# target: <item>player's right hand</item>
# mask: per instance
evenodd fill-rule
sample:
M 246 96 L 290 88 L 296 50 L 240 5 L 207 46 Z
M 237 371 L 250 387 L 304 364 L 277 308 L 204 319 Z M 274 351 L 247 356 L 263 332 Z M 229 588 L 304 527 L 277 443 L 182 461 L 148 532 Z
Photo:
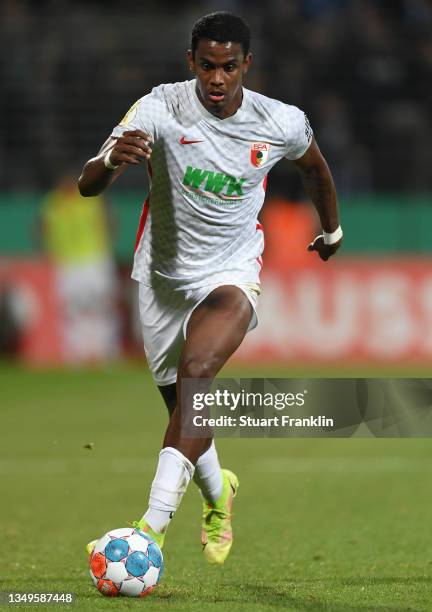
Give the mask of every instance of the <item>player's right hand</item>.
M 136 165 L 140 163 L 144 160 L 149 160 L 152 152 L 151 145 L 151 137 L 147 134 L 140 130 L 134 130 L 130 131 L 125 131 L 121 137 L 112 137 L 117 141 L 111 150 L 109 158 L 110 162 L 115 165 L 119 165 L 122 163 L 126 163 Z

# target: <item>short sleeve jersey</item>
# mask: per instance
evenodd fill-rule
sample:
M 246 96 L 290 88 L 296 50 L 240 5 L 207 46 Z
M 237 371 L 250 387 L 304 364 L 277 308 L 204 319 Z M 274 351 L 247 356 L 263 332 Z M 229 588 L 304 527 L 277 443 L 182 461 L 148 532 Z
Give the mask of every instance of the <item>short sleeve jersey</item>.
M 156 279 L 163 280 L 180 289 L 190 289 L 217 283 L 225 284 L 258 283 L 264 245 L 263 229 L 257 218 L 264 201 L 267 173 L 281 158 L 298 159 L 305 153 L 312 140 L 312 132 L 305 114 L 298 108 L 243 88 L 242 104 L 235 114 L 225 119 L 218 118 L 205 109 L 196 94 L 196 80 L 160 85 L 135 103 L 111 135 L 119 136 L 126 130 L 141 129 L 153 140 L 151 160 L 148 167 L 151 185 L 141 216 L 137 237 L 132 278 L 147 285 L 153 285 Z

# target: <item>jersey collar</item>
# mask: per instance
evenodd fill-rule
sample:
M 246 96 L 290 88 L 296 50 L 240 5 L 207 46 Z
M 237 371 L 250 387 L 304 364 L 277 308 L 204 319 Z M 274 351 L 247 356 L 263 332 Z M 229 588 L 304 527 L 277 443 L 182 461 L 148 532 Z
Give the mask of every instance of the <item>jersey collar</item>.
M 236 123 L 241 120 L 245 110 L 248 103 L 248 90 L 243 87 L 242 89 L 243 93 L 243 98 L 241 106 L 237 110 L 233 115 L 224 119 L 220 119 L 208 111 L 203 105 L 198 97 L 196 90 L 196 78 L 188 82 L 192 92 L 192 96 L 195 102 L 197 109 L 204 118 L 208 121 L 217 125 L 225 124 Z

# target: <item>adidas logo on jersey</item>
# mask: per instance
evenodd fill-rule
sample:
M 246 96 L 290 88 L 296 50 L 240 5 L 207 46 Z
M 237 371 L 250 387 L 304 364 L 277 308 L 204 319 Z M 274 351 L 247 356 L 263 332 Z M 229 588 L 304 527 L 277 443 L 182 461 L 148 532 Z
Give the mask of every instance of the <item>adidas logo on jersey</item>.
M 188 166 L 183 178 L 183 185 L 198 189 L 202 188 L 206 191 L 216 194 L 222 194 L 222 190 L 227 189 L 223 195 L 228 197 L 243 196 L 243 184 L 246 179 L 244 178 L 237 179 L 234 177 L 204 169 L 196 168 Z

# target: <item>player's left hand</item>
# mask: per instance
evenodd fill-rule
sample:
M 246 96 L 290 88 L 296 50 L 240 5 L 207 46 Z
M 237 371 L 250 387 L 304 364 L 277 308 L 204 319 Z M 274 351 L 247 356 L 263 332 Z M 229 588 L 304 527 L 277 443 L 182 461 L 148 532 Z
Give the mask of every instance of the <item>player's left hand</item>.
M 323 235 L 318 235 L 313 242 L 308 245 L 307 250 L 310 251 L 317 251 L 320 257 L 323 261 L 327 261 L 332 255 L 334 255 L 341 245 L 343 240 L 343 238 L 333 244 L 329 245 L 325 244 Z

